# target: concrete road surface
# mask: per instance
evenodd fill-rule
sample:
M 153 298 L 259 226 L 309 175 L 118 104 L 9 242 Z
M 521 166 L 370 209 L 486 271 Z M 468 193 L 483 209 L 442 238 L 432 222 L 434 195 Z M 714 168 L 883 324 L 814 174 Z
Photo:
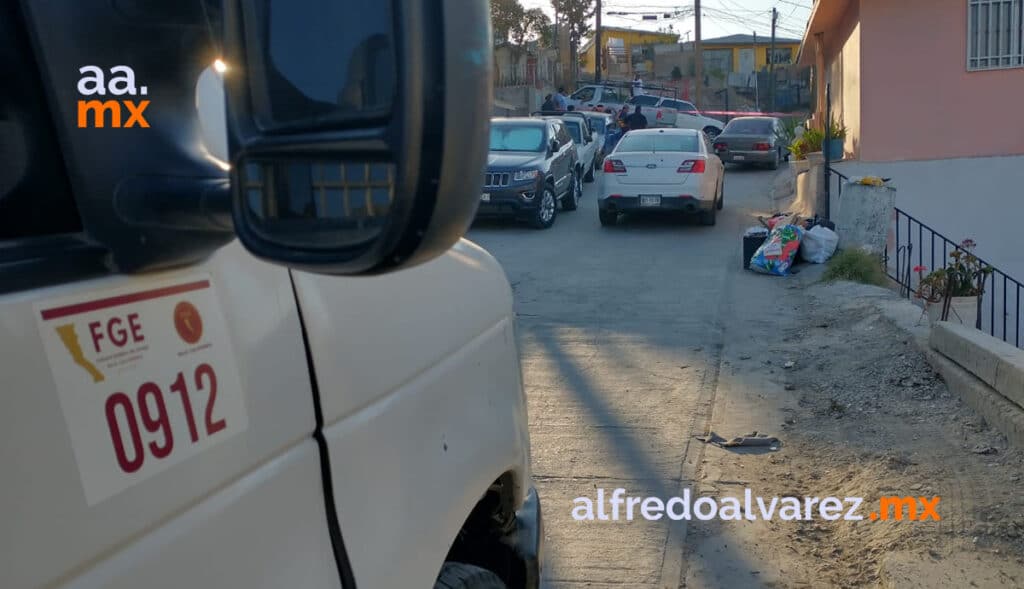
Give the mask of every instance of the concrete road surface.
M 714 402 L 725 343 L 747 337 L 737 302 L 756 295 L 756 283 L 771 278 L 751 276 L 741 268 L 741 232 L 756 222 L 754 215 L 770 213 L 769 190 L 775 171 L 727 168 L 724 205 L 715 227 L 698 226 L 695 221 L 628 219 L 611 229 L 599 226 L 595 184 L 588 184 L 578 211 L 560 212 L 552 229 L 539 231 L 512 223 L 477 223 L 467 236 L 493 253 L 503 265 L 514 288 L 525 384 L 529 402 L 534 476 L 543 501 L 548 555 L 547 587 L 680 587 L 687 578 L 686 522 L 646 521 L 637 514 L 634 521 L 575 521 L 572 514 L 575 497 L 597 498 L 597 489 L 625 488 L 630 495 L 672 497 L 691 484 L 704 450 L 692 437 L 704 431 Z

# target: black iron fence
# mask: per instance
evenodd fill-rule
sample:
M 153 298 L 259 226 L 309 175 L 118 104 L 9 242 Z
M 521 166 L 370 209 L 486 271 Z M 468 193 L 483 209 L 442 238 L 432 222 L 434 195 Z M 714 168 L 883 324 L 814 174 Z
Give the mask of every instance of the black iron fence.
M 921 275 L 946 266 L 950 252 L 963 249 L 960 242 L 955 242 L 896 207 L 895 212 L 895 224 L 885 256 L 885 264 L 888 275 L 899 284 L 901 295 L 911 298 L 917 291 Z M 985 279 L 984 292 L 978 301 L 977 328 L 1018 348 L 1022 347 L 1021 315 L 1024 310 L 1022 304 L 1023 284 L 995 268 Z M 981 259 L 982 264 L 991 265 Z M 921 266 L 921 271 L 914 271 Z

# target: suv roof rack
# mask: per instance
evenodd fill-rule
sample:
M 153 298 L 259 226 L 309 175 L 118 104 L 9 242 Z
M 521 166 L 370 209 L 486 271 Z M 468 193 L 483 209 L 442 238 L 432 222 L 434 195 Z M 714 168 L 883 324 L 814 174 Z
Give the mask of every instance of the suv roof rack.
M 632 89 L 632 81 L 608 80 L 603 80 L 599 82 L 584 80 L 576 80 L 577 88 L 584 86 L 602 86 L 611 88 L 626 89 Z M 646 94 L 648 91 L 667 92 L 671 92 L 674 99 L 678 99 L 678 95 L 679 89 L 673 86 L 668 86 L 664 85 L 643 83 L 643 89 Z M 659 96 L 664 96 L 664 94 L 659 94 Z

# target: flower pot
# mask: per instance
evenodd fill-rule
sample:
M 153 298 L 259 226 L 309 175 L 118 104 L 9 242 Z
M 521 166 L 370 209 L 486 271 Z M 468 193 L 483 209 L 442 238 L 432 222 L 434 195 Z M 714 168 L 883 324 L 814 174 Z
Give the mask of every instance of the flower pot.
M 843 158 L 844 150 L 844 139 L 840 138 L 833 138 L 828 140 L 827 147 L 830 161 L 838 161 Z
M 791 173 L 794 180 L 794 182 L 801 173 L 810 171 L 810 162 L 805 159 L 803 160 L 791 160 L 789 168 Z
M 978 314 L 977 308 L 978 304 L 978 296 L 967 296 L 965 297 L 952 297 L 949 312 L 948 322 L 961 324 L 973 328 L 976 326 Z M 940 320 L 943 304 L 941 301 L 936 303 L 928 303 L 927 311 L 930 322 L 933 323 Z
M 806 160 L 809 166 L 819 165 L 824 163 L 824 153 L 819 151 L 820 152 L 813 152 L 806 154 Z

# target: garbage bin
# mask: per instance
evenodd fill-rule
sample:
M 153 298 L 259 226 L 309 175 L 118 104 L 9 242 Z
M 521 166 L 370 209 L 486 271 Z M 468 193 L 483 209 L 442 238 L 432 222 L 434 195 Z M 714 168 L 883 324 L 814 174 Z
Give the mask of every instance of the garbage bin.
M 743 269 L 749 269 L 751 259 L 767 238 L 769 234 L 768 229 L 761 227 L 750 227 L 743 236 Z
M 874 254 L 881 254 L 885 251 L 888 234 L 895 214 L 896 188 L 890 185 L 875 186 L 861 184 L 857 178 L 844 182 L 841 197 L 837 202 L 837 210 L 833 212 L 833 220 L 840 238 L 839 248 L 859 248 Z

